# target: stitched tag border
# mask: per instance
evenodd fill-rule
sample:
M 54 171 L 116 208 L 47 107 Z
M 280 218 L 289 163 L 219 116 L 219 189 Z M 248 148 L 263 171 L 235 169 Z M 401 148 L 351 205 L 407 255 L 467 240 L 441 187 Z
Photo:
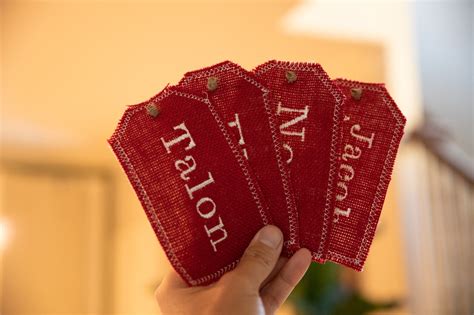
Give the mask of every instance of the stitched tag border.
M 116 129 L 111 137 L 108 141 L 119 160 L 124 170 L 130 178 L 131 184 L 136 191 L 154 231 L 171 263 L 176 270 L 188 284 L 194 286 L 206 283 L 221 276 L 228 271 L 234 269 L 240 260 L 238 259 L 215 272 L 194 280 L 182 265 L 175 253 L 166 233 L 157 215 L 157 211 L 151 202 L 146 191 L 143 186 L 140 179 L 122 146 L 120 141 L 132 116 L 141 111 L 146 111 L 146 106 L 150 103 L 156 103 L 173 94 L 205 103 L 208 107 L 233 153 L 236 158 L 247 181 L 248 186 L 255 201 L 264 225 L 269 223 L 267 211 L 260 197 L 261 194 L 254 178 L 248 167 L 244 158 L 226 130 L 225 125 L 220 118 L 208 98 L 201 97 L 180 91 L 175 87 L 168 87 L 148 101 L 129 107 L 121 119 Z
M 386 192 L 390 181 L 394 163 L 397 152 L 404 130 L 406 119 L 382 84 L 364 83 L 343 79 L 336 79 L 332 82 L 337 82 L 337 84 L 346 87 L 352 87 L 356 86 L 364 89 L 381 93 L 384 103 L 389 109 L 393 116 L 397 121 L 391 141 L 388 153 L 385 160 L 381 176 L 380 176 L 375 195 L 370 211 L 368 223 L 365 230 L 364 235 L 359 247 L 356 257 L 350 257 L 331 251 L 328 252 L 328 259 L 335 262 L 354 267 L 359 271 L 363 271 L 363 266 L 368 254 L 375 233 L 385 197 L 384 191 Z
M 326 201 L 323 216 L 323 226 L 320 243 L 317 252 L 311 252 L 313 258 L 318 261 L 324 261 L 324 248 L 327 242 L 327 237 L 329 233 L 332 209 L 330 209 L 330 204 L 332 201 L 334 193 L 333 188 L 334 177 L 335 177 L 338 158 L 337 150 L 340 138 L 340 131 L 341 125 L 340 118 L 344 97 L 343 93 L 332 84 L 332 81 L 320 65 L 316 63 L 304 62 L 294 62 L 273 60 L 257 67 L 253 70 L 257 75 L 262 74 L 276 67 L 280 69 L 289 70 L 312 72 L 314 73 L 329 91 L 334 98 L 336 103 L 333 113 L 333 126 L 331 138 L 330 159 L 330 166 L 328 182 L 328 188 L 326 194 Z
M 237 64 L 230 61 L 225 61 L 219 64 L 199 70 L 188 72 L 186 76 L 182 78 L 178 85 L 179 86 L 185 86 L 195 79 L 212 76 L 227 71 L 231 71 L 248 82 L 255 86 L 262 91 L 262 96 L 266 113 L 268 118 L 274 148 L 283 186 L 287 208 L 288 208 L 290 237 L 289 241 L 285 242 L 286 247 L 293 245 L 299 246 L 299 235 L 298 231 L 299 227 L 298 222 L 298 214 L 293 193 L 291 191 L 291 186 L 289 174 L 282 156 L 282 143 L 277 128 L 276 117 L 271 107 L 268 95 L 270 93 L 269 89 L 246 73 L 247 71 Z

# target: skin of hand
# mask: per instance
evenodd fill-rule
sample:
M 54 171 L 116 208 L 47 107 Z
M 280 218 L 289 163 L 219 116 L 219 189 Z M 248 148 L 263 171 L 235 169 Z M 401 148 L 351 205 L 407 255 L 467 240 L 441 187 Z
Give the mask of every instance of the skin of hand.
M 257 315 L 272 314 L 280 307 L 303 276 L 311 263 L 311 253 L 306 249 L 300 249 L 290 258 L 280 257 L 283 241 L 283 235 L 277 227 L 269 225 L 264 227 L 257 233 L 244 253 L 237 267 L 224 275 L 215 283 L 208 286 L 196 287 L 188 287 L 178 274 L 173 270 L 167 274 L 155 293 L 156 299 L 163 315 L 186 314 L 204 314 L 208 315 L 235 314 Z

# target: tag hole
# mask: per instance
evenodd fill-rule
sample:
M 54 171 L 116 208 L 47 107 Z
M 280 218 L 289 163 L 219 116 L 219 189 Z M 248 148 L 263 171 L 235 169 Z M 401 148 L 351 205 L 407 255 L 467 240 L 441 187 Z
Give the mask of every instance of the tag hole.
M 353 99 L 359 101 L 361 99 L 363 91 L 362 88 L 352 88 L 351 91 L 351 95 Z
M 148 115 L 152 116 L 153 118 L 157 117 L 160 113 L 160 110 L 158 106 L 154 103 L 151 103 L 147 105 L 146 108 Z
M 217 89 L 218 85 L 218 78 L 216 77 L 209 77 L 208 80 L 207 84 L 207 88 L 209 91 L 213 91 Z
M 288 82 L 288 83 L 292 83 L 296 81 L 297 80 L 297 76 L 295 72 L 293 71 L 286 71 L 285 76 Z

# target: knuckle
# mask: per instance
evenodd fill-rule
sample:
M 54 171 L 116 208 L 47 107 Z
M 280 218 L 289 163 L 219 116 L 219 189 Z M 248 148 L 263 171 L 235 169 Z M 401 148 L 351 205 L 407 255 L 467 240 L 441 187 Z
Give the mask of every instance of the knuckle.
M 295 286 L 297 284 L 295 283 L 284 274 L 280 273 L 277 276 L 280 281 L 281 284 L 287 288 L 291 288 Z

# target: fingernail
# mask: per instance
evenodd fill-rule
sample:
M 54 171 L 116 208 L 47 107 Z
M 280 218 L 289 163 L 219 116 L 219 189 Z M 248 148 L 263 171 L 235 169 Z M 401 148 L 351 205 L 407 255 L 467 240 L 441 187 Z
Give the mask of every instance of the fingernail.
M 278 228 L 274 226 L 269 225 L 264 227 L 258 232 L 257 236 L 257 240 L 272 248 L 276 249 L 279 245 L 282 240 L 282 234 Z

